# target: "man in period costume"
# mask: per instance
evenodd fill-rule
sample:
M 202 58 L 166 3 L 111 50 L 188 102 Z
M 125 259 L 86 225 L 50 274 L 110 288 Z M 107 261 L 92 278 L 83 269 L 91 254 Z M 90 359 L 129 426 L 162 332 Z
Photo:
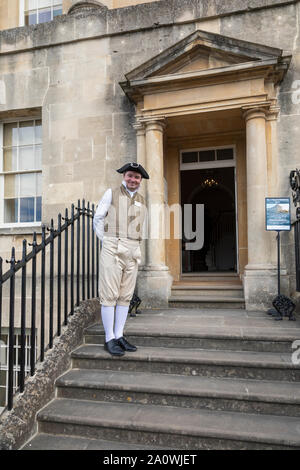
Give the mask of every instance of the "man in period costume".
M 141 244 L 143 226 L 146 210 L 145 200 L 138 191 L 142 178 L 149 179 L 149 175 L 142 166 L 136 163 L 128 163 L 116 171 L 123 174 L 123 180 L 120 187 L 113 189 L 109 188 L 104 194 L 97 207 L 93 222 L 95 232 L 102 242 L 99 270 L 99 292 L 101 308 L 101 317 L 105 332 L 105 349 L 112 355 L 122 356 L 127 351 L 135 351 L 138 349 L 128 342 L 123 335 L 124 328 L 127 317 L 129 305 L 134 291 L 138 269 L 141 257 L 140 242 Z

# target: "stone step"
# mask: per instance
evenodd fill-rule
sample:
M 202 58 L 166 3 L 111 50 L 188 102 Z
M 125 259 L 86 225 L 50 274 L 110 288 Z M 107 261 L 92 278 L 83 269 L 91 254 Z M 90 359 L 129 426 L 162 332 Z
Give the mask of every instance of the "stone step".
M 194 376 L 182 376 L 170 374 L 151 374 L 143 372 L 111 371 L 104 371 L 85 369 L 72 369 L 62 376 L 56 381 L 58 398 L 70 398 L 100 401 L 118 402 L 175 406 L 187 408 L 206 409 L 225 411 L 240 411 L 246 413 L 260 413 L 300 417 L 300 388 L 297 382 L 291 383 L 285 382 L 256 380 L 210 378 Z
M 245 302 L 243 298 L 234 297 L 221 295 L 217 296 L 203 295 L 193 295 L 179 294 L 177 295 L 170 295 L 168 303 L 169 307 L 184 308 L 218 308 L 245 309 Z
M 206 271 L 201 273 L 187 273 L 181 274 L 181 277 L 179 281 L 174 281 L 174 284 L 178 283 L 195 282 L 222 282 L 230 283 L 228 282 L 234 283 L 241 284 L 242 282 L 238 274 L 226 273 L 219 273 Z
M 101 345 L 83 345 L 75 350 L 71 355 L 73 368 L 130 371 L 178 374 L 196 376 L 242 378 L 262 380 L 289 381 L 300 381 L 300 367 L 291 363 L 291 355 L 283 353 L 265 353 L 249 351 L 241 351 L 190 349 L 184 349 L 155 347 L 143 347 L 132 353 L 128 353 L 121 357 L 113 356 L 107 353 Z
M 294 341 L 299 338 L 299 334 L 292 329 L 278 330 L 271 328 L 262 330 L 256 324 L 256 327 L 240 327 L 224 326 L 222 322 L 220 327 L 214 326 L 198 326 L 196 321 L 192 329 L 189 325 L 182 321 L 179 328 L 175 325 L 170 325 L 167 332 L 161 330 L 161 326 L 152 325 L 150 329 L 148 325 L 143 326 L 138 322 L 146 320 L 143 313 L 142 316 L 136 318 L 129 324 L 128 331 L 130 342 L 138 346 L 178 348 L 216 349 L 227 350 L 273 352 L 284 352 L 292 354 L 293 351 L 291 347 Z M 102 325 L 95 324 L 85 330 L 85 344 L 104 344 L 105 339 Z
M 171 299 L 177 297 L 187 296 L 192 297 L 198 297 L 200 298 L 208 296 L 214 298 L 228 298 L 236 298 L 244 300 L 244 294 L 242 286 L 228 286 L 206 285 L 173 285 L 171 289 Z
M 38 413 L 38 429 L 40 433 L 78 436 L 87 438 L 113 440 L 118 440 L 138 444 L 169 446 L 180 449 L 265 449 L 300 449 L 300 439 L 299 418 L 281 416 L 200 410 L 167 406 L 150 405 L 130 403 L 113 403 L 57 398 Z
M 19 450 L 117 450 L 132 451 L 136 450 L 140 451 L 153 450 L 165 450 L 165 447 L 146 445 L 147 444 L 140 445 L 129 442 L 111 441 L 103 439 L 96 439 L 83 437 L 42 433 L 38 433 Z M 168 447 L 168 449 L 173 449 L 172 447 Z
M 40 433 L 36 435 L 23 447 L 19 450 L 94 450 L 122 450 L 127 451 L 140 450 L 165 450 L 165 447 L 146 445 L 140 445 L 127 442 L 122 442 L 110 441 L 102 439 L 97 439 L 63 435 L 55 435 L 43 433 Z M 168 448 L 172 450 L 172 447 Z

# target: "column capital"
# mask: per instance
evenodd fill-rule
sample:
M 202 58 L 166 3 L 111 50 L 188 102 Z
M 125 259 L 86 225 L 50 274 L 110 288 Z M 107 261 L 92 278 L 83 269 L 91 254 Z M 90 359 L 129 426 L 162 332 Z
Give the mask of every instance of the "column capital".
M 137 119 L 135 123 L 132 125 L 133 127 L 136 131 L 138 135 L 142 135 L 145 134 L 145 129 L 146 131 L 145 124 L 145 123 Z
M 242 110 L 242 115 L 246 122 L 250 120 L 250 119 L 254 119 L 261 118 L 266 119 L 267 115 L 269 111 L 269 106 L 263 106 L 259 106 L 247 107 L 243 107 Z
M 163 117 L 164 118 L 150 119 L 146 121 L 145 120 L 146 132 L 151 131 L 159 131 L 163 133 L 166 127 L 166 119 Z
M 280 110 L 280 108 L 276 106 L 270 106 L 266 119 L 268 120 L 266 121 L 276 121 L 278 117 Z

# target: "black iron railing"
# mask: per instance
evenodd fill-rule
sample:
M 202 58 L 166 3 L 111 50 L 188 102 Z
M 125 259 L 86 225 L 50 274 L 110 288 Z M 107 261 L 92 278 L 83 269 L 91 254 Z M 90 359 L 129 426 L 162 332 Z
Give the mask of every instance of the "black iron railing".
M 289 177 L 290 181 L 290 186 L 292 190 L 292 197 L 294 205 L 296 208 L 296 219 L 293 224 L 294 226 L 295 256 L 295 260 L 296 282 L 296 291 L 300 293 L 300 205 L 299 207 L 300 201 L 300 172 L 296 167 L 296 170 L 292 170 Z
M 16 249 L 12 247 L 10 260 L 5 261 L 10 264 L 10 269 L 4 273 L 4 265 L 3 260 L 0 256 L 0 339 L 2 333 L 4 312 L 8 329 L 8 341 L 5 347 L 5 362 L 7 366 L 6 395 L 6 406 L 8 410 L 12 410 L 14 390 L 23 393 L 26 374 L 34 375 L 37 361 L 43 362 L 46 350 L 52 348 L 55 336 L 61 336 L 61 325 L 67 325 L 69 316 L 74 314 L 74 306 L 79 306 L 80 301 L 98 297 L 99 241 L 91 227 L 94 214 L 94 204 L 91 206 L 83 200 L 81 206 L 79 200 L 76 208 L 72 205 L 70 218 L 66 209 L 64 218 L 59 213 L 56 229 L 52 218 L 50 227 L 42 226 L 41 242 L 37 243 L 38 234 L 34 231 L 32 243 L 23 240 L 21 260 L 16 260 Z M 16 336 L 18 330 L 20 339 L 18 354 L 16 354 Z M 26 281 L 31 282 L 31 288 L 28 293 Z M 32 246 L 31 251 L 27 253 L 27 245 Z M 37 301 L 37 290 L 39 294 L 39 305 Z M 46 238 L 46 230 L 50 233 Z M 31 274 L 27 274 L 31 266 Z
M 296 281 L 296 291 L 300 293 L 300 213 L 298 217 L 296 220 L 293 225 L 294 225 L 294 231 L 295 251 L 295 261 Z

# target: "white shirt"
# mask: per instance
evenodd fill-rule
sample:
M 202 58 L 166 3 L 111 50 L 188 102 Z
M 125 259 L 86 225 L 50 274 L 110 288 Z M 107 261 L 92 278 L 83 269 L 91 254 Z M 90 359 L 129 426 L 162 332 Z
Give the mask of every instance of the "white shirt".
M 96 233 L 97 237 L 101 240 L 103 239 L 104 231 L 104 220 L 106 216 L 112 201 L 112 190 L 110 187 L 104 194 L 101 200 L 99 201 L 96 212 L 93 219 L 93 227 Z M 123 185 L 132 198 L 137 191 L 137 190 L 133 191 L 129 191 L 126 185 L 125 181 L 121 181 Z

